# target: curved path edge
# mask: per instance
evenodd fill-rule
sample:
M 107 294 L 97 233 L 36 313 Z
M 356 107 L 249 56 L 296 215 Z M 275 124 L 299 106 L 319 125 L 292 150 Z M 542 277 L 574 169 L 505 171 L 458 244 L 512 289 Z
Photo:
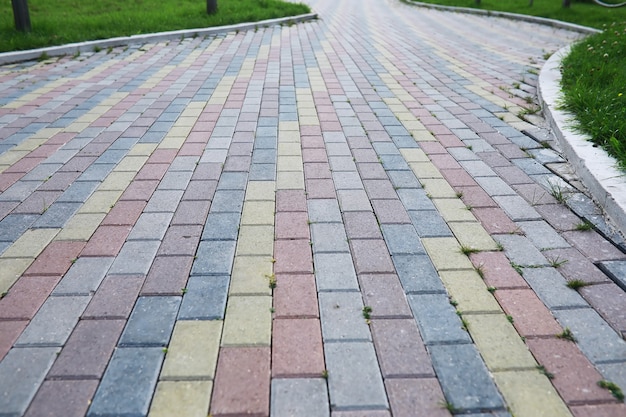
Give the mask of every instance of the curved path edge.
M 22 51 L 0 53 L 0 65 L 8 64 L 38 59 L 44 53 L 49 56 L 57 56 L 70 55 L 79 52 L 92 52 L 96 47 L 103 48 L 122 46 L 131 44 L 157 42 L 167 40 L 177 39 L 194 36 L 202 36 L 213 35 L 238 30 L 247 30 L 259 27 L 300 22 L 317 19 L 318 17 L 317 13 L 310 13 L 301 15 L 271 19 L 256 22 L 244 23 L 214 27 L 204 28 L 186 29 L 148 34 L 135 35 L 74 43 L 58 46 L 40 48 Z

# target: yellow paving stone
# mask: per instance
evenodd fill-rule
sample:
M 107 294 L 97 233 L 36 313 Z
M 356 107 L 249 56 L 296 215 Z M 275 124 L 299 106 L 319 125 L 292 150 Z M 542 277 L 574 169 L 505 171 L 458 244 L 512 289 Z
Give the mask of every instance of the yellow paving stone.
M 13 165 L 29 153 L 29 151 L 20 151 L 13 148 L 8 151 L 0 156 L 0 165 L 4 165 L 9 166 Z
M 38 148 L 48 140 L 48 139 L 39 137 L 32 136 L 27 139 L 18 145 L 14 147 L 14 151 L 26 151 L 30 152 Z
M 258 255 L 271 257 L 273 254 L 274 232 L 274 227 L 272 226 L 244 225 L 240 227 L 238 241 L 236 251 L 236 255 Z
M 268 296 L 231 296 L 228 300 L 225 317 L 222 341 L 222 346 L 269 346 L 271 339 L 271 317 L 272 297 Z
M 410 133 L 417 142 L 432 141 L 437 141 L 437 140 L 433 134 L 426 130 L 422 130 L 421 129 L 417 130 L 410 130 Z
M 112 190 L 125 190 L 132 181 L 137 172 L 121 171 L 113 171 L 108 175 L 98 188 L 99 191 Z
M 299 123 L 296 121 L 283 121 L 279 122 L 279 131 L 299 131 Z
M 427 130 L 422 123 L 417 120 L 415 120 L 415 116 L 414 115 L 412 120 L 410 119 L 402 122 L 404 127 L 408 130 L 410 131 L 415 130 Z
M 436 207 L 446 222 L 461 222 L 465 221 L 469 222 L 476 221 L 476 219 L 472 213 L 468 208 L 463 201 L 458 198 L 433 198 L 433 202 Z
M 274 225 L 275 211 L 275 203 L 272 201 L 246 201 L 243 207 L 241 222 L 242 225 Z
M 449 184 L 445 179 L 419 179 L 424 188 L 426 192 L 430 197 L 434 199 L 441 198 L 458 198 L 456 192 Z
M 123 190 L 97 190 L 90 196 L 80 209 L 78 213 L 108 213 L 123 193 Z
M 416 121 L 416 117 L 412 113 L 407 110 L 408 111 L 404 111 L 400 112 L 394 114 L 398 119 L 399 120 L 404 123 L 410 121 Z
M 494 373 L 494 379 L 506 402 L 510 408 L 512 413 L 516 417 L 571 417 L 571 414 L 546 376 L 543 375 L 536 370 L 530 370 L 526 371 L 514 371 L 498 372 Z
M 439 178 L 439 179 L 443 178 L 443 177 L 439 170 L 435 166 L 432 162 L 410 162 L 409 165 L 415 175 L 420 179 L 435 178 Z
M 80 133 L 81 132 L 88 128 L 92 122 L 90 121 L 84 122 L 79 119 L 71 124 L 64 128 L 64 132 Z
M 178 320 L 176 324 L 168 348 L 160 379 L 213 379 L 215 372 L 223 324 L 221 320 Z
M 315 116 L 307 116 L 303 117 L 300 117 L 299 120 L 301 125 L 304 126 L 316 126 L 320 125 L 320 123 L 319 119 Z
M 483 358 L 488 368 L 493 371 L 504 370 L 521 369 L 525 368 L 535 370 L 538 365 L 525 344 L 511 323 L 507 319 L 503 313 L 501 314 L 472 314 L 464 315 L 464 319 L 468 322 L 469 331 Z
M 272 293 L 270 286 L 270 279 L 273 275 L 273 265 L 271 257 L 265 256 L 235 256 L 229 290 L 229 294 L 244 295 L 258 294 L 265 295 L 271 295 Z
M 277 174 L 277 190 L 290 189 L 304 189 L 304 176 L 303 172 L 287 171 L 279 172 Z
M 487 312 L 502 312 L 500 306 L 488 290 L 484 282 L 475 270 L 459 270 L 457 271 L 441 271 L 440 276 L 451 297 L 458 303 L 457 309 L 464 313 Z
M 300 142 L 300 131 L 280 130 L 278 133 L 278 139 L 279 143 L 282 142 Z
M 478 222 L 451 222 L 447 224 L 462 246 L 482 251 L 491 251 L 498 250 L 498 245 L 494 240 Z
M 273 181 L 250 181 L 247 186 L 246 190 L 245 199 L 247 201 L 275 201 L 275 195 L 276 183 Z
M 441 237 L 439 238 L 423 238 L 422 242 L 435 267 L 438 271 L 449 270 L 454 270 L 465 269 L 463 270 L 473 269 L 473 265 L 469 260 L 467 256 L 462 253 L 458 242 L 455 238 L 449 237 Z
M 163 139 L 159 145 L 160 150 L 161 149 L 180 149 L 184 143 L 186 139 L 186 136 L 168 136 Z
M 317 117 L 317 112 L 315 108 L 307 107 L 305 107 L 305 102 L 298 102 L 298 112 L 299 116 L 304 117 Z
M 399 150 L 403 157 L 408 163 L 417 162 L 430 162 L 430 160 L 423 150 L 418 148 L 404 148 Z
M 105 213 L 78 213 L 70 219 L 56 237 L 56 240 L 68 240 L 87 241 L 95 231 L 106 215 Z
M 0 294 L 8 291 L 18 279 L 28 268 L 34 261 L 34 258 L 0 258 Z
M 303 161 L 301 156 L 279 156 L 277 159 L 277 171 L 303 171 Z
M 152 401 L 148 417 L 169 417 L 174 416 L 197 417 L 207 417 L 208 413 L 212 389 L 212 381 L 160 381 L 157 385 L 153 400 Z
M 185 132 L 185 131 L 189 132 L 191 127 L 193 127 L 197 121 L 198 117 L 196 116 L 188 116 L 189 113 L 183 113 L 177 120 L 175 124 L 174 128 L 179 128 L 181 132 Z
M 36 258 L 55 237 L 59 233 L 60 229 L 53 229 L 42 228 L 38 229 L 30 229 L 25 232 L 2 254 L 2 258 Z
M 189 121 L 190 125 L 179 124 L 178 122 L 168 131 L 168 135 L 166 136 L 181 137 L 187 137 L 191 131 L 192 125 L 196 122 L 194 118 L 194 122 L 190 122 Z
M 154 143 L 138 143 L 131 148 L 127 154 L 127 156 L 150 156 L 154 151 L 157 148 L 158 144 Z
M 302 149 L 300 143 L 290 142 L 280 143 L 278 145 L 277 154 L 279 158 L 286 156 L 297 156 L 302 157 Z

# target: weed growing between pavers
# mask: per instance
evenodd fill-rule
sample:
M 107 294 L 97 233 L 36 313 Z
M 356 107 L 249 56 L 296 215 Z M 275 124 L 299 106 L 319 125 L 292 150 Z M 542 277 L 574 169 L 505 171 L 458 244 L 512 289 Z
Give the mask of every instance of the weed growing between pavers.
M 620 387 L 616 384 L 612 382 L 604 380 L 602 380 L 598 382 L 599 386 L 606 389 L 610 391 L 613 396 L 620 401 L 624 401 L 624 395 Z

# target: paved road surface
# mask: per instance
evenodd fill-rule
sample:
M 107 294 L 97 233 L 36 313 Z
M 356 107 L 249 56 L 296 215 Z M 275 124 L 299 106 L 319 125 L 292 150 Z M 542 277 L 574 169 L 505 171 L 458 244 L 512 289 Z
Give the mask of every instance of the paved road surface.
M 585 230 L 584 217 L 603 225 L 599 210 L 580 191 L 535 110 L 537 73 L 547 56 L 581 36 L 576 33 L 528 23 L 423 9 L 390 0 L 311 0 L 319 21 L 121 48 L 0 68 L 0 292 L 7 293 L 0 302 L 0 416 L 327 416 L 340 417 L 427 416 L 625 416 L 626 408 L 597 382 L 607 379 L 626 389 L 626 295 L 610 277 L 625 277 L 626 255 L 595 230 Z

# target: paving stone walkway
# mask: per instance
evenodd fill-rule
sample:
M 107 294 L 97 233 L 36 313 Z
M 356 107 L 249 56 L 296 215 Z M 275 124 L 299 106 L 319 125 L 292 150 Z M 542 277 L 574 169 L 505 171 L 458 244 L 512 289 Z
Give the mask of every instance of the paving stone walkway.
M 547 56 L 581 36 L 576 33 L 530 23 L 424 9 L 391 0 L 310 0 L 320 20 L 206 37 L 188 38 L 0 67 L 0 293 L 0 416 L 318 416 L 351 417 L 415 416 L 616 417 L 626 415 L 626 406 L 597 383 L 606 379 L 626 390 L 626 246 L 579 187 L 536 109 L 537 74 Z

